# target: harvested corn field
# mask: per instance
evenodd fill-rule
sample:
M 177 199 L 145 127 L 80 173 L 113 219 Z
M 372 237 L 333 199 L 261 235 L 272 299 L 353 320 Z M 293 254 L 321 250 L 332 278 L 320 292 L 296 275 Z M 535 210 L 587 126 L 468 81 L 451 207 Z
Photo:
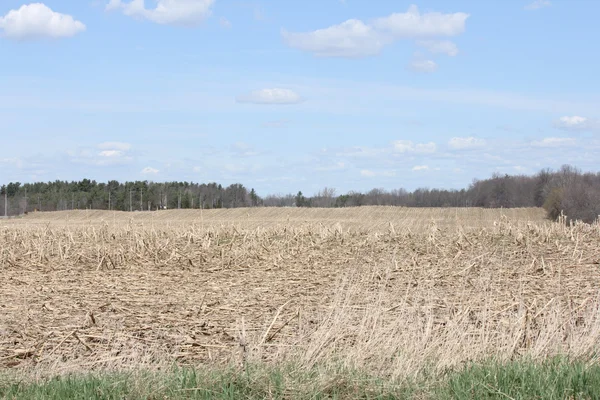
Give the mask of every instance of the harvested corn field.
M 142 213 L 71 212 L 30 215 L 22 219 L 2 222 L 0 233 L 0 367 L 52 375 L 75 371 L 156 368 L 175 363 L 189 365 L 293 362 L 306 367 L 334 363 L 365 370 L 375 375 L 398 378 L 414 376 L 427 367 L 439 372 L 468 361 L 498 357 L 501 361 L 524 356 L 539 359 L 558 354 L 580 357 L 595 357 L 600 339 L 599 289 L 600 285 L 600 226 L 592 225 L 565 226 L 544 221 L 540 210 L 417 209 L 379 207 L 335 210 L 262 209 Z
M 406 229 L 413 232 L 425 229 L 433 222 L 440 227 L 454 228 L 459 226 L 463 229 L 492 227 L 495 221 L 504 216 L 510 219 L 513 223 L 522 225 L 531 222 L 545 222 L 545 211 L 539 208 L 492 209 L 474 208 L 415 208 L 380 206 L 371 207 L 343 208 L 249 208 L 194 210 L 169 210 L 149 212 L 133 212 L 90 210 L 81 210 L 44 213 L 32 213 L 24 218 L 3 221 L 7 223 L 33 225 L 37 224 L 64 225 L 75 225 L 79 224 L 94 225 L 107 223 L 113 225 L 126 223 L 142 224 L 146 226 L 154 224 L 167 224 L 174 225 L 180 223 L 205 228 L 210 227 L 246 229 L 293 226 L 297 227 L 306 224 L 318 224 L 325 227 L 337 227 L 346 231 L 372 231 L 387 232 L 391 226 L 398 229 Z

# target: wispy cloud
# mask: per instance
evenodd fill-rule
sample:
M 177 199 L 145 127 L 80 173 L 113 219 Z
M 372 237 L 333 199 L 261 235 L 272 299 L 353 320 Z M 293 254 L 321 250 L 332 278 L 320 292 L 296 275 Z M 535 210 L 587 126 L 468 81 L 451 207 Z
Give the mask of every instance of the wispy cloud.
M 392 141 L 393 150 L 400 153 L 405 153 L 428 154 L 435 153 L 437 147 L 434 142 L 422 143 L 415 143 L 411 141 L 407 140 L 398 140 L 393 142 Z
M 524 6 L 524 9 L 529 10 L 536 10 L 547 7 L 551 6 L 551 2 L 548 0 L 535 0 L 530 3 Z
M 302 102 L 303 98 L 297 93 L 290 89 L 276 88 L 269 89 L 256 90 L 236 97 L 236 102 L 241 103 L 266 104 L 283 105 L 296 104 Z
M 231 152 L 237 157 L 251 157 L 256 156 L 261 153 L 255 149 L 254 146 L 244 142 L 237 142 L 230 146 Z
M 372 178 L 377 177 L 392 177 L 396 176 L 396 171 L 392 170 L 379 170 L 377 171 L 368 169 L 364 169 L 360 171 L 360 175 L 364 177 L 368 177 Z
M 572 146 L 576 144 L 576 139 L 572 138 L 556 137 L 550 137 L 537 141 L 533 141 L 531 144 L 536 147 L 557 147 Z
M 141 174 L 146 175 L 155 175 L 159 173 L 159 170 L 155 168 L 150 167 L 146 167 L 141 170 Z
M 482 139 L 473 137 L 454 137 L 448 141 L 448 146 L 452 149 L 457 150 L 468 149 L 479 148 L 485 146 L 486 141 Z
M 409 67 L 412 71 L 424 73 L 431 73 L 435 72 L 438 68 L 438 66 L 434 61 L 430 60 L 413 60 L 409 65 Z

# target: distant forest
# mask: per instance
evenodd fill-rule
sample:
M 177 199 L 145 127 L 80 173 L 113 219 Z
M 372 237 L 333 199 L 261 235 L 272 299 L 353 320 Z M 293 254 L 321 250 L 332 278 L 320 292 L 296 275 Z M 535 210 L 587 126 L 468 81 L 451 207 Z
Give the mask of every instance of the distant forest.
M 474 180 L 467 189 L 451 190 L 420 188 L 411 192 L 403 189 L 386 190 L 382 189 L 373 189 L 365 193 L 352 191 L 338 196 L 333 188 L 326 188 L 311 196 L 307 196 L 302 193 L 261 196 L 253 189 L 249 189 L 238 183 L 225 187 L 216 183 L 169 182 L 159 183 L 149 181 L 119 182 L 114 180 L 104 184 L 93 180 L 41 182 L 24 184 L 13 182 L 2 186 L 0 192 L 0 216 L 6 211 L 9 216 L 19 215 L 27 212 L 84 209 L 139 211 L 165 209 L 259 207 L 348 207 L 374 205 L 417 207 L 483 207 L 487 208 L 544 207 L 550 219 L 555 219 L 563 212 L 571 220 L 579 220 L 590 223 L 594 222 L 600 214 L 600 173 L 583 173 L 575 167 L 565 165 L 557 171 L 545 169 L 532 176 L 494 174 L 490 179 Z M 5 209 L 5 193 L 9 205 Z

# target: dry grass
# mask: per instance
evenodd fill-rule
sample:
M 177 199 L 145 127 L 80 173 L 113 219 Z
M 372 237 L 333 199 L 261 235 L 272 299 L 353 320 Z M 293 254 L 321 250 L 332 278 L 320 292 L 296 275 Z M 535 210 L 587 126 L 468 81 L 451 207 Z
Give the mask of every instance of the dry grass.
M 291 362 L 308 367 L 334 363 L 388 377 L 413 377 L 425 369 L 439 372 L 467 361 L 494 357 L 503 360 L 526 356 L 538 359 L 557 354 L 594 359 L 600 339 L 600 246 L 600 226 L 583 225 L 568 227 L 543 221 L 541 210 L 397 209 L 378 207 L 340 210 L 233 210 L 201 211 L 124 214 L 89 212 L 39 214 L 0 225 L 0 367 L 46 374 L 88 370 L 155 368 L 174 362 L 181 364 L 266 362 L 277 363 Z

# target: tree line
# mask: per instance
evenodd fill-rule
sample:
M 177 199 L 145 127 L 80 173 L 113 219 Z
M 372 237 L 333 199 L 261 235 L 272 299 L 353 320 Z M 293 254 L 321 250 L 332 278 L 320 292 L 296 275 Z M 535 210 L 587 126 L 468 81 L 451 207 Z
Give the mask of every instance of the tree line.
M 373 205 L 416 207 L 484 207 L 489 208 L 544 207 L 550 218 L 555 219 L 563 212 L 570 219 L 592 223 L 600 214 L 600 173 L 584 173 L 572 166 L 566 165 L 555 171 L 546 168 L 534 175 L 506 175 L 494 174 L 489 179 L 475 180 L 465 189 L 455 190 L 420 188 L 413 191 L 402 189 L 387 190 L 376 188 L 364 193 L 355 191 L 338 195 L 334 188 L 325 188 L 310 196 L 306 196 L 300 191 L 295 194 L 272 194 L 261 198 L 253 188 L 249 190 L 239 182 L 226 187 L 216 183 L 170 182 L 159 183 L 148 181 L 120 182 L 113 180 L 105 183 L 87 179 L 69 182 L 65 181 L 26 183 L 12 182 L 2 186 L 0 190 L 0 214 L 5 209 L 4 202 L 8 198 L 7 215 L 18 215 L 33 211 L 50 211 L 84 209 L 139 211 L 163 209 L 262 207 L 351 207 Z

